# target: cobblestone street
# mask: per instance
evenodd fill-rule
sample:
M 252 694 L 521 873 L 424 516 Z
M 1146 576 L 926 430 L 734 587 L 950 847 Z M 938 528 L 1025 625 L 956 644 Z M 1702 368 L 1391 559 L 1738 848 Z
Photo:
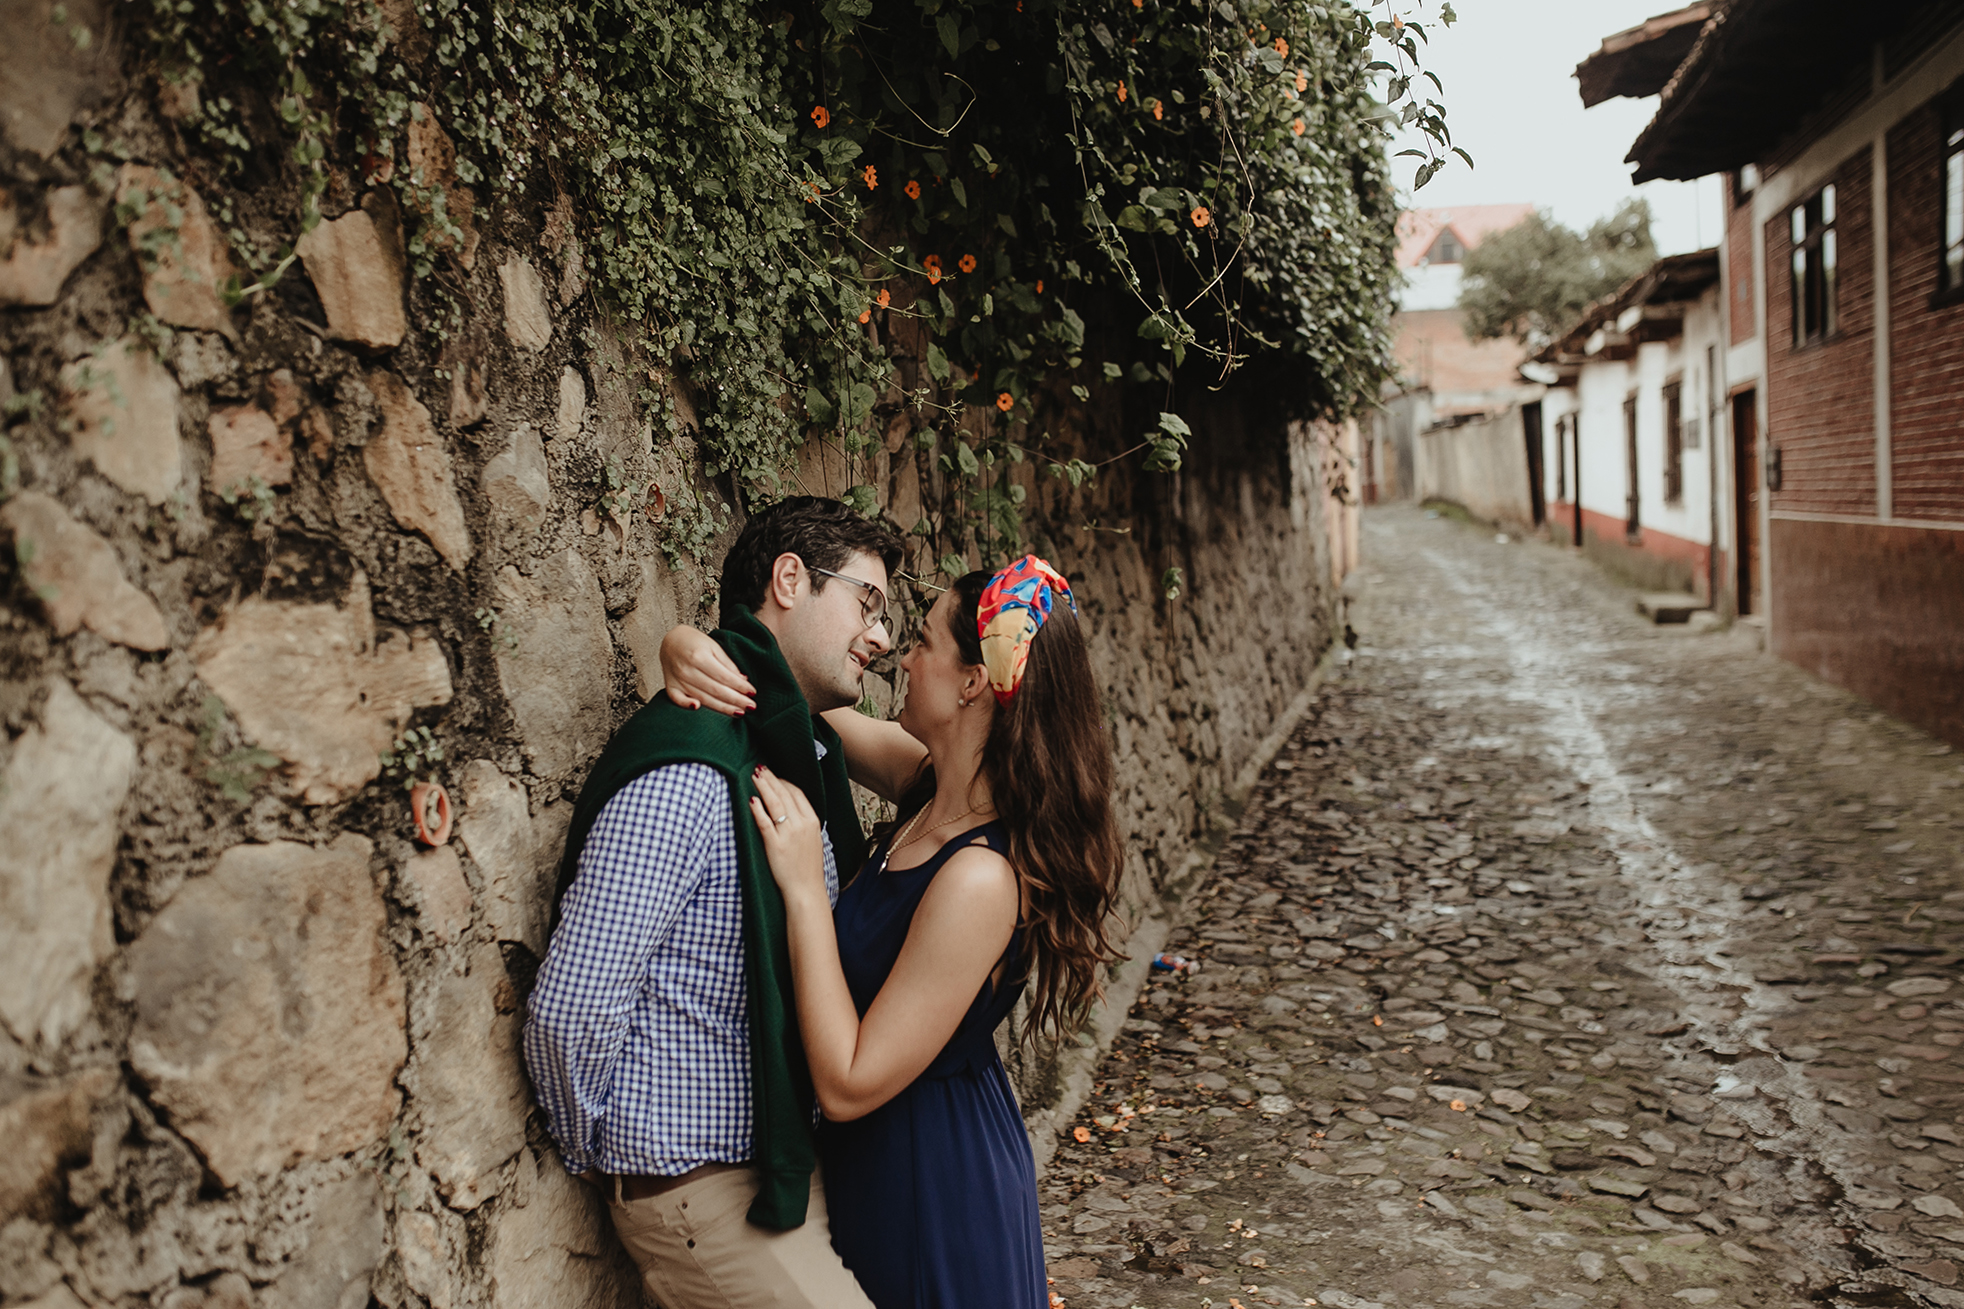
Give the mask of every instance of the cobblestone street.
M 1634 613 L 1634 597 L 1573 555 L 1397 506 L 1369 511 L 1351 618 L 1360 641 L 1261 781 L 1166 947 L 1198 967 L 1149 984 L 1042 1181 L 1052 1289 L 1070 1309 L 1318 1304 L 1353 1309 L 1431 1306 L 1964 1305 L 1964 990 L 1954 981 L 1964 953 L 1964 768 L 1957 753 L 1757 650 L 1752 634 L 1652 627 Z

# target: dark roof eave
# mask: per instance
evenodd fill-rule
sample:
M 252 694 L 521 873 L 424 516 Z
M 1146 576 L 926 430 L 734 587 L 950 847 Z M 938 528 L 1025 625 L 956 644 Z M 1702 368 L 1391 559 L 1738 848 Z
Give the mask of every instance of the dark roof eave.
M 1719 260 L 1717 247 L 1665 257 L 1652 266 L 1651 274 L 1652 282 L 1645 292 L 1642 303 L 1650 304 L 1668 303 L 1693 299 L 1719 280 Z
M 1627 308 L 1635 304 L 1668 303 L 1696 297 L 1719 280 L 1718 251 L 1715 247 L 1661 258 L 1616 291 L 1590 304 L 1574 326 L 1530 357 L 1533 362 L 1556 364 L 1563 357 L 1583 354 L 1582 346 L 1598 327 L 1612 321 Z
M 1839 0 L 1734 0 L 1709 20 L 1686 58 L 1664 89 L 1657 113 L 1632 145 L 1625 161 L 1634 164 L 1633 185 L 1650 180 L 1688 180 L 1737 167 L 1762 157 L 1839 86 L 1851 69 L 1867 61 L 1871 44 L 1887 20 L 1869 7 L 1847 5 Z
M 1574 70 L 1585 109 L 1615 97 L 1645 98 L 1659 93 L 1690 51 L 1713 9 L 1713 0 L 1700 0 L 1681 9 L 1652 17 L 1641 24 L 1606 38 L 1596 52 L 1585 58 Z

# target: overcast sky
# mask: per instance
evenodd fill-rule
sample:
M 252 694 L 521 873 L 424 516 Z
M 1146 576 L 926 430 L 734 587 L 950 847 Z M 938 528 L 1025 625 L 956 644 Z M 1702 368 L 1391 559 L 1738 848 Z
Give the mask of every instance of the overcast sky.
M 1450 28 L 1434 27 L 1432 44 L 1420 47 L 1426 65 L 1441 78 L 1452 137 L 1474 157 L 1477 167 L 1469 169 L 1457 159 L 1408 200 L 1413 207 L 1525 202 L 1551 210 L 1559 221 L 1578 230 L 1609 213 L 1627 196 L 1641 193 L 1652 205 L 1659 253 L 1670 254 L 1715 245 L 1720 233 L 1720 189 L 1716 176 L 1693 183 L 1653 182 L 1633 188 L 1624 155 L 1652 116 L 1658 101 L 1617 98 L 1585 111 L 1571 71 L 1609 35 L 1678 6 L 1665 0 L 1453 0 L 1458 21 Z M 1425 0 L 1412 10 L 1419 19 L 1436 19 L 1439 0 Z M 1395 160 L 1396 174 L 1408 188 L 1416 159 Z

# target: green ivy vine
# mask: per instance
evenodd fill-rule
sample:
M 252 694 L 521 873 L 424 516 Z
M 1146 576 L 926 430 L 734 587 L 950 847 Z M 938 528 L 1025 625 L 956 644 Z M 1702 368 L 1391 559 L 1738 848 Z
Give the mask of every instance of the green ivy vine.
M 933 460 L 948 494 L 919 529 L 955 564 L 970 548 L 1008 548 L 1018 541 L 1025 486 L 992 470 L 1026 461 L 1080 485 L 1105 461 L 1054 437 L 1100 385 L 1153 386 L 1161 418 L 1123 453 L 1158 469 L 1178 468 L 1190 431 L 1179 415 L 1181 387 L 1215 386 L 1254 355 L 1279 352 L 1302 360 L 1295 417 L 1344 417 L 1387 376 L 1395 195 L 1385 148 L 1392 128 L 1416 124 L 1425 142 L 1415 184 L 1434 174 L 1451 146 L 1439 101 L 1419 95 L 1425 25 L 1381 0 L 1372 9 L 1337 0 L 839 0 L 776 9 L 720 0 L 387 0 L 150 0 L 149 35 L 165 81 L 191 90 L 189 123 L 235 188 L 255 185 L 254 155 L 277 154 L 294 239 L 318 221 L 333 169 L 397 188 L 418 274 L 454 282 L 467 216 L 406 152 L 418 116 L 431 110 L 456 149 L 454 176 L 481 208 L 521 193 L 568 196 L 597 296 L 658 367 L 677 371 L 693 391 L 711 467 L 750 494 L 777 494 L 796 448 L 818 433 L 859 462 L 902 412 L 916 453 Z M 291 242 L 276 257 L 247 258 L 262 291 L 292 262 Z M 847 497 L 870 512 L 876 494 L 858 484 Z M 665 394 L 651 384 L 642 399 L 666 414 Z

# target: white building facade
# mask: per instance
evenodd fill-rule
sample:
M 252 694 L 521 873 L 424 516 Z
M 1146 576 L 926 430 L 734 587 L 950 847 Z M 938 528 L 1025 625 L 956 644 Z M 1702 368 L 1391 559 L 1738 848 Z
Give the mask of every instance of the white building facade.
M 1559 538 L 1581 546 L 1636 581 L 1657 589 L 1692 591 L 1708 604 L 1726 588 L 1715 572 L 1714 544 L 1725 550 L 1729 530 L 1727 462 L 1712 437 L 1716 422 L 1721 433 L 1725 342 L 1716 250 L 1660 259 L 1651 271 L 1594 308 L 1575 329 L 1537 354 L 1529 369 L 1552 382 L 1541 406 L 1542 488 L 1550 530 Z

